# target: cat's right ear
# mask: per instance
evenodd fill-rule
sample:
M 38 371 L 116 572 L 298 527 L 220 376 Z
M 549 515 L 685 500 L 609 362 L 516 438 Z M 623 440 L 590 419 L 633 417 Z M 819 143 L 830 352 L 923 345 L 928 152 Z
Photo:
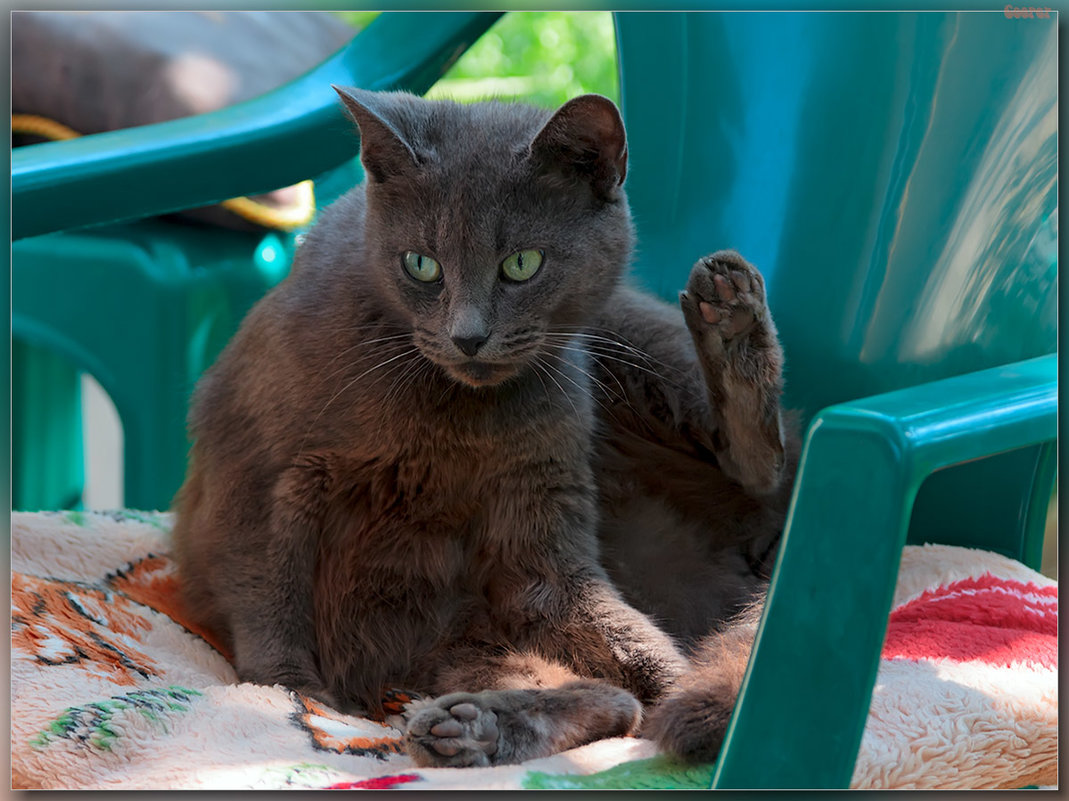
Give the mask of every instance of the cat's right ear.
M 625 130 L 619 110 L 610 99 L 594 94 L 585 94 L 572 99 L 559 108 L 538 134 L 530 146 L 530 156 L 544 169 L 563 170 L 588 182 L 596 194 L 604 200 L 614 200 L 626 174 L 628 156 Z
M 389 121 L 390 95 L 353 88 L 331 85 L 342 100 L 349 114 L 358 126 L 361 142 L 361 160 L 368 175 L 373 181 L 381 183 L 392 177 L 406 173 L 416 166 L 418 161 L 414 151 L 394 125 Z

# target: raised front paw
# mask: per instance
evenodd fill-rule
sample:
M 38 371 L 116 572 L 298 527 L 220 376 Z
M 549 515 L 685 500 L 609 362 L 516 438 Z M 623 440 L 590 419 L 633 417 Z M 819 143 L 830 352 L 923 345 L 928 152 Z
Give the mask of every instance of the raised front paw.
M 705 257 L 696 263 L 692 269 L 686 290 L 680 294 L 680 303 L 688 324 L 695 335 L 708 340 L 711 333 L 725 345 L 744 337 L 769 317 L 763 278 L 758 270 L 747 262 L 736 251 L 724 250 Z
M 416 763 L 423 767 L 452 767 L 489 766 L 497 752 L 500 733 L 497 715 L 491 708 L 485 697 L 488 693 L 477 694 L 454 693 L 442 697 L 411 703 L 406 710 L 408 721 L 405 743 L 406 750 Z

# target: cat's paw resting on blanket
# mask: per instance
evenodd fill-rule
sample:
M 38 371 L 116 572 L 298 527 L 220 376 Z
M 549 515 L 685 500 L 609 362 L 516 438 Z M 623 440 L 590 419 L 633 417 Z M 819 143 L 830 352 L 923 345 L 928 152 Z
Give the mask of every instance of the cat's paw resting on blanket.
M 413 702 L 406 710 L 408 722 L 405 744 L 407 752 L 422 767 L 463 767 L 518 763 L 604 738 L 633 733 L 641 718 L 641 704 L 628 693 L 605 683 L 580 681 L 552 689 L 500 690 L 475 693 L 454 693 L 437 698 Z

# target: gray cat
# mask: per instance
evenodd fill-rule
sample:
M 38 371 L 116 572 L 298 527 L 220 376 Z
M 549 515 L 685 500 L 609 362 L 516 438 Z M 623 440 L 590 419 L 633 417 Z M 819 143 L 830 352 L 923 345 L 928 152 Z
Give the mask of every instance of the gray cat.
M 716 755 L 752 642 L 753 619 L 722 625 L 759 594 L 783 520 L 796 450 L 780 421 L 781 354 L 758 272 L 733 252 L 719 252 L 695 264 L 679 311 L 623 285 L 633 234 L 624 190 L 627 154 L 624 126 L 613 102 L 593 94 L 575 98 L 554 113 L 523 105 L 491 102 L 467 105 L 346 89 L 339 93 L 359 128 L 367 181 L 329 207 L 300 248 L 291 275 L 257 305 L 198 387 L 189 419 L 194 440 L 190 472 L 178 498 L 175 538 L 184 594 L 195 616 L 229 643 L 240 679 L 293 688 L 350 712 L 380 714 L 383 692 L 395 686 L 431 696 L 407 707 L 407 748 L 420 765 L 487 765 L 521 761 L 603 738 L 637 731 L 647 706 L 647 729 L 671 752 L 694 760 Z

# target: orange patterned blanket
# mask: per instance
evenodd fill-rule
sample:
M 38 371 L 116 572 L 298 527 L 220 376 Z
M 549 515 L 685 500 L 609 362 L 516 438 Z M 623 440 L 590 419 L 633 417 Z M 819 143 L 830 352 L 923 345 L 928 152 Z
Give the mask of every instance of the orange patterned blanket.
M 346 716 L 279 686 L 239 684 L 225 652 L 209 633 L 190 622 L 178 602 L 169 547 L 170 515 L 125 510 L 111 513 L 15 513 L 12 518 L 12 786 L 19 788 L 84 789 L 402 788 L 708 787 L 712 766 L 682 768 L 658 756 L 652 743 L 638 738 L 616 738 L 522 765 L 464 769 L 417 769 L 400 749 L 400 712 L 406 697 L 392 698 L 384 721 Z M 852 783 L 854 787 L 1014 787 L 1057 782 L 1057 584 L 1007 558 L 943 545 L 906 548 L 881 666 Z

